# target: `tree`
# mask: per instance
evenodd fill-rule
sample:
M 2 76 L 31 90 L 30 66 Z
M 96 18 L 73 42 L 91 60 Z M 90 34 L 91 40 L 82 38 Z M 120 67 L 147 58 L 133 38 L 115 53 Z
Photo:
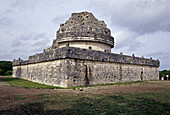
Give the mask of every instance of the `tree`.
M 8 76 L 11 75 L 12 75 L 12 70 L 10 70 L 6 72 L 3 74 Z
M 162 70 L 164 71 L 159 71 L 159 75 L 160 79 L 163 77 L 165 77 L 166 80 L 166 77 L 164 76 L 169 75 L 170 77 L 170 70 Z
M 4 70 L 0 68 L 0 75 L 3 75 L 4 74 Z
M 12 71 L 12 62 L 10 61 L 0 61 L 0 75 L 5 75 L 5 74 L 7 71 L 9 73 L 8 74 L 12 72 L 9 72 L 8 71 Z M 10 74 L 11 75 L 13 74 Z

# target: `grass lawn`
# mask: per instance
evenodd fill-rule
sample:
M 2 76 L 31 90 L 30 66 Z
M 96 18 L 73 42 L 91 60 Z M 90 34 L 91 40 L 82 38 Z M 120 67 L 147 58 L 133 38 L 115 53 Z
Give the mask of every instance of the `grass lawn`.
M 92 115 L 97 114 L 106 115 L 111 114 L 109 115 L 116 114 L 127 114 L 127 115 L 131 114 L 148 115 L 163 114 L 167 115 L 170 114 L 170 91 L 166 89 L 162 88 L 162 92 L 154 92 L 132 93 L 124 93 L 102 94 L 95 94 L 81 91 L 81 93 L 67 92 L 58 92 L 49 94 L 40 94 L 36 95 L 36 99 L 29 96 L 20 95 L 16 95 L 12 97 L 12 99 L 18 101 L 22 101 L 32 99 L 32 100 L 23 104 L 19 104 L 14 107 L 4 110 L 0 110 L 0 114 L 22 114 L 27 115 L 36 114 L 40 115 L 51 114 L 53 115 L 60 114 L 68 115 L 66 114 L 83 115 L 83 114 L 88 115 Z M 54 88 L 56 87 L 40 84 L 34 83 L 26 80 L 13 78 L 0 78 L 0 82 L 5 82 L 11 85 L 16 86 L 30 88 Z M 128 84 L 126 85 L 133 83 L 133 82 L 129 82 L 130 83 L 125 82 L 127 83 L 121 83 L 118 85 L 124 84 Z M 140 83 L 142 82 L 134 82 L 136 84 Z
M 19 87 L 30 88 L 36 88 L 51 89 L 68 89 L 66 88 L 59 87 L 48 85 L 38 83 L 23 79 L 19 78 L 7 77 L 0 77 L 0 82 L 2 82 L 8 85 L 13 86 Z M 105 84 L 93 85 L 83 86 L 71 87 L 71 89 L 79 88 L 88 87 L 102 86 L 113 85 L 123 85 L 121 84 L 127 85 L 137 83 L 145 83 L 143 82 L 147 83 L 147 81 L 132 81 L 128 82 L 123 82 L 113 83 Z
M 61 90 L 61 87 L 59 87 L 48 85 L 38 83 L 34 82 L 19 78 L 5 77 L 0 77 L 0 82 L 2 82 L 8 85 L 13 86 L 19 87 L 30 88 L 35 88 L 50 89 L 55 89 L 60 88 Z
M 0 114 L 10 114 L 15 112 L 15 114 L 29 114 L 27 115 L 34 114 L 55 114 L 80 114 L 80 115 L 84 114 L 88 114 L 92 115 L 94 114 L 98 115 L 99 114 L 103 115 L 114 114 L 128 114 L 145 115 L 166 114 L 170 114 L 170 104 L 169 100 L 166 99 L 170 97 L 170 93 L 163 92 L 165 93 L 137 93 L 131 94 L 125 93 L 127 94 L 108 95 L 109 96 L 103 95 L 94 95 L 90 97 L 88 97 L 81 95 L 62 94 L 52 95 L 47 95 L 41 94 L 43 95 L 37 95 L 37 100 L 36 98 L 33 102 L 18 106 L 12 109 L 4 110 L 5 111 L 0 111 Z M 22 96 L 20 97 L 14 97 L 18 100 L 23 100 Z

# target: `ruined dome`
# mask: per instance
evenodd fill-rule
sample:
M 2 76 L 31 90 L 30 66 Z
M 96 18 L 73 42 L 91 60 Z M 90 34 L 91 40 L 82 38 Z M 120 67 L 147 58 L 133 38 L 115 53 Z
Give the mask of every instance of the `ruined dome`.
M 63 24 L 60 24 L 60 27 L 56 34 L 56 38 L 53 42 L 52 48 L 59 48 L 63 47 L 67 45 L 68 46 L 84 48 L 89 49 L 102 51 L 109 52 L 112 50 L 110 49 L 114 47 L 114 39 L 111 35 L 111 32 L 109 28 L 108 30 L 106 23 L 105 25 L 104 21 L 99 21 L 99 20 L 95 18 L 93 14 L 89 12 L 83 12 L 79 13 L 72 13 L 71 17 Z

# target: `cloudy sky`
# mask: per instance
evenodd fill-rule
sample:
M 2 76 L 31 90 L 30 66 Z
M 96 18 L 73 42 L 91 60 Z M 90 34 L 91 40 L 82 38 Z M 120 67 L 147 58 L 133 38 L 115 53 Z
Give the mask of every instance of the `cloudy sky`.
M 26 59 L 31 55 L 42 52 L 44 48 L 46 48 L 50 46 L 55 38 L 56 31 L 58 30 L 60 23 L 64 23 L 70 16 L 74 12 L 88 11 L 93 13 L 98 20 L 104 20 L 108 27 L 111 29 L 112 35 L 115 39 L 115 46 L 112 50 L 112 52 L 117 53 L 123 52 L 126 55 L 130 55 L 134 54 L 139 57 L 143 56 L 147 58 L 159 59 L 161 62 L 160 70 L 166 69 L 170 69 L 170 0 L 0 0 L 0 60 L 11 60 L 19 58 Z

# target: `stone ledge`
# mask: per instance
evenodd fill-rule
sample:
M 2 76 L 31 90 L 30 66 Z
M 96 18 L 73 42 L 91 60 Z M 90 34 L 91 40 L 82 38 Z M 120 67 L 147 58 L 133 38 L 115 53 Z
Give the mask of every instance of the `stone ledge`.
M 37 63 L 49 61 L 60 59 L 71 59 L 88 60 L 94 61 L 111 62 L 124 64 L 128 64 L 141 65 L 148 66 L 159 67 L 160 63 L 159 60 L 155 60 L 151 59 L 142 58 L 131 56 L 123 55 L 119 54 L 109 53 L 98 51 L 86 49 L 84 49 L 73 47 L 62 47 L 64 48 L 55 49 L 49 50 L 51 51 L 46 51 L 42 53 L 33 55 L 34 56 L 29 56 L 29 59 L 24 61 L 20 59 L 16 60 L 13 61 L 13 66 L 24 65 Z
M 114 44 L 114 38 L 112 36 L 101 34 L 95 34 L 97 33 L 90 34 L 82 32 L 81 33 L 69 32 L 65 32 L 67 33 L 63 33 L 57 34 L 57 37 L 56 42 L 60 42 L 71 41 L 81 41 L 85 40 L 88 41 L 95 41 L 108 44 L 112 46 L 113 48 Z M 94 39 L 89 38 L 91 37 Z

